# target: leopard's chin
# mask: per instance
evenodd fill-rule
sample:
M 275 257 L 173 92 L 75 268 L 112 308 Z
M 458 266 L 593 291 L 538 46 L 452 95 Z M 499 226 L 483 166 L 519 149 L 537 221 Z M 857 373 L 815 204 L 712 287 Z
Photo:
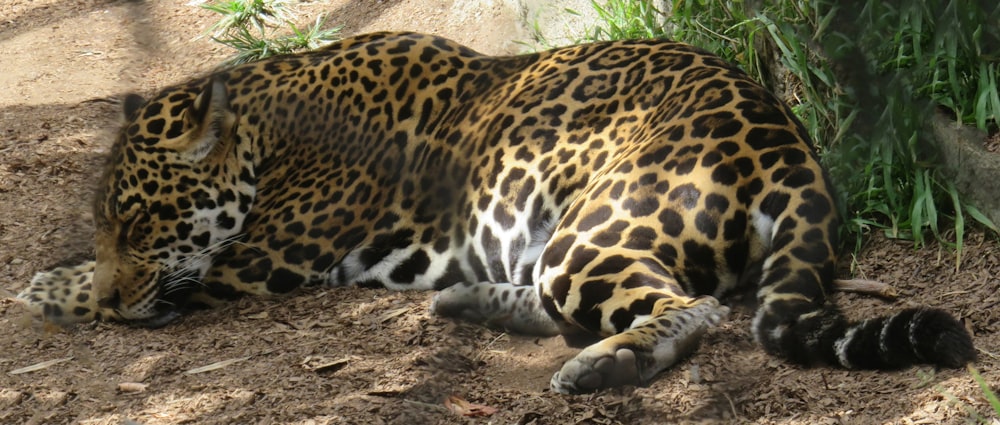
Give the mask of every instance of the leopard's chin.
M 167 325 L 182 316 L 181 312 L 174 310 L 165 310 L 160 312 L 155 316 L 145 319 L 133 320 L 126 322 L 131 326 L 150 329 L 156 329 L 161 328 Z

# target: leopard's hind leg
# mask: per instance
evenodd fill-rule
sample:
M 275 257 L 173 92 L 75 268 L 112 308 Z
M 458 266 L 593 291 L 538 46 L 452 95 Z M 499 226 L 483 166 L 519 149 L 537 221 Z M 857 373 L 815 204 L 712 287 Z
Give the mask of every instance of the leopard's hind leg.
M 711 296 L 691 297 L 685 294 L 678 285 L 653 258 L 627 258 L 618 254 L 600 255 L 578 272 L 568 274 L 564 269 L 551 279 L 543 279 L 542 303 L 546 310 L 577 327 L 596 334 L 603 339 L 583 349 L 577 356 L 566 362 L 551 380 L 551 387 L 556 392 L 573 394 L 626 385 L 646 385 L 658 374 L 693 352 L 708 329 L 724 320 L 730 310 Z M 612 264 L 625 265 L 616 272 L 604 274 L 601 269 Z
M 561 333 L 561 329 L 548 313 L 543 310 L 535 286 L 520 286 L 508 283 L 477 282 L 479 283 L 460 283 L 447 288 L 435 295 L 431 308 L 432 312 L 443 317 L 452 317 L 524 335 L 545 336 L 553 336 Z
M 567 219 L 547 242 L 534 266 L 535 286 L 519 286 L 508 283 L 461 283 L 445 289 L 435 296 L 432 310 L 438 315 L 461 318 L 522 334 L 537 335 L 563 334 L 571 345 L 582 340 L 596 341 L 568 362 L 554 376 L 551 383 L 553 390 L 564 393 L 578 393 L 625 385 L 644 385 L 659 372 L 671 366 L 696 348 L 701 337 L 710 327 L 722 321 L 729 311 L 711 296 L 693 297 L 688 295 L 657 256 L 671 259 L 667 245 L 653 243 L 663 238 L 655 232 L 648 232 L 639 220 L 631 230 L 619 220 L 611 220 L 583 229 Z M 619 244 L 608 244 L 614 238 L 629 239 Z M 619 234 L 614 237 L 607 235 L 611 230 Z
M 551 381 L 553 391 L 564 393 L 578 393 L 625 385 L 643 385 L 693 351 L 706 331 L 723 320 L 730 311 L 712 295 L 719 295 L 736 281 L 736 273 L 724 261 L 731 247 L 741 242 L 724 238 L 720 226 L 739 212 L 734 208 L 709 208 L 709 196 L 722 197 L 717 193 L 709 194 L 702 175 L 674 172 L 670 164 L 655 163 L 659 145 L 651 145 L 644 149 L 639 149 L 620 159 L 626 173 L 607 173 L 592 181 L 567 209 L 536 265 L 535 278 L 543 308 L 564 328 L 576 328 L 602 338 L 567 362 Z M 734 188 L 711 188 L 720 194 Z

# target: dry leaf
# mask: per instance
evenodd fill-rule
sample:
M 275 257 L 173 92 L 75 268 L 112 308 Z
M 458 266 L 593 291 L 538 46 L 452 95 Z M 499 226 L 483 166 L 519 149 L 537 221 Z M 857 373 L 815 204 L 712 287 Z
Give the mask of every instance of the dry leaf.
M 488 406 L 471 403 L 455 395 L 451 395 L 444 401 L 444 406 L 451 411 L 462 416 L 471 417 L 482 417 L 489 416 L 497 412 L 498 409 Z
M 127 393 L 132 392 L 140 392 L 145 391 L 148 385 L 143 383 L 133 382 L 123 382 L 119 383 L 117 387 L 118 391 Z
M 252 314 L 245 316 L 249 319 L 257 320 L 268 319 L 269 315 L 268 311 L 265 310 L 258 313 Z
M 384 323 L 390 320 L 403 315 L 410 311 L 410 307 L 400 307 L 402 308 L 395 309 L 381 315 L 378 319 L 378 323 Z
M 232 364 L 244 361 L 250 359 L 248 355 L 247 357 L 235 358 L 217 362 L 212 364 L 188 370 L 183 373 L 188 374 L 195 374 L 202 373 L 219 369 L 226 367 Z
M 330 372 L 334 372 L 343 368 L 352 360 L 349 356 L 334 360 L 324 356 L 308 356 L 302 361 L 302 366 L 311 371 L 319 373 Z
M 60 363 L 62 363 L 73 359 L 73 357 L 65 357 L 67 358 L 56 359 L 43 362 L 8 372 L 11 375 L 15 375 L 32 372 L 44 369 Z

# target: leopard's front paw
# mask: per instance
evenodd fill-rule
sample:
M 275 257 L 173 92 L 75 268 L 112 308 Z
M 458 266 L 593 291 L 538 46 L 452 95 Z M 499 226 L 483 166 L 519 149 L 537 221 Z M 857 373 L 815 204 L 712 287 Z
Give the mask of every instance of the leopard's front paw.
M 114 312 L 101 312 L 96 299 L 92 295 L 92 283 L 95 261 L 90 261 L 73 267 L 61 267 L 45 272 L 39 272 L 32 279 L 28 287 L 23 290 L 17 295 L 17 299 L 23 303 L 31 315 L 56 324 L 66 324 L 88 322 L 103 317 L 113 316 Z
M 604 352 L 600 350 L 586 349 L 571 360 L 567 361 L 559 371 L 554 374 L 550 382 L 551 389 L 556 392 L 564 394 L 577 394 L 593 392 L 599 389 L 617 387 L 627 385 L 643 385 L 641 375 L 635 353 L 631 349 L 622 348 L 612 352 Z

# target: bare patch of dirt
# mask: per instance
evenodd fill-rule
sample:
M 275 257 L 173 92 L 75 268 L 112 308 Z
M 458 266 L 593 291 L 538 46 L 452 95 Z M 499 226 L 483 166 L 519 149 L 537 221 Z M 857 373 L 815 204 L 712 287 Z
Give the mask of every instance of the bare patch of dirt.
M 1000 153 L 1000 131 L 996 131 L 986 138 L 984 142 L 984 147 L 988 152 L 995 153 Z
M 966 423 L 976 413 L 991 417 L 983 395 L 967 372 L 915 368 L 889 373 L 796 368 L 767 356 L 751 341 L 748 312 L 737 310 L 729 322 L 710 332 L 699 351 L 645 388 L 628 388 L 583 396 L 561 396 L 547 390 L 549 378 L 574 352 L 558 338 L 525 338 L 444 320 L 428 314 L 429 294 L 351 288 L 305 290 L 286 298 L 244 300 L 222 309 L 195 314 L 161 330 L 145 330 L 101 322 L 64 330 L 35 328 L 10 298 L 0 302 L 0 423 L 170 424 L 175 423 L 444 423 L 572 424 L 661 423 L 858 424 L 883 423 Z M 193 40 L 215 17 L 181 1 L 15 0 L 0 4 L 0 194 L 0 294 L 8 298 L 26 286 L 34 272 L 92 256 L 90 200 L 93 180 L 112 138 L 119 108 L 116 99 L 125 91 L 149 92 L 220 63 L 227 51 L 206 40 Z M 994 236 L 968 235 L 962 265 L 956 269 L 952 251 L 934 245 L 921 249 L 875 236 L 860 258 L 844 263 L 845 272 L 891 284 L 902 294 L 895 303 L 848 293 L 839 296 L 850 315 L 861 318 L 917 304 L 940 306 L 958 315 L 973 332 L 981 356 L 976 366 L 996 392 L 1000 378 L 1000 245 Z M 519 32 L 492 21 L 503 2 L 471 2 L 390 0 L 363 2 L 343 1 L 304 3 L 307 13 L 326 11 L 350 33 L 387 29 L 411 29 L 447 35 L 488 53 L 513 53 Z M 447 410 L 442 401 L 452 395 L 499 410 L 488 418 L 464 418 Z M 39 370 L 17 374 L 8 373 L 43 362 L 53 362 Z

